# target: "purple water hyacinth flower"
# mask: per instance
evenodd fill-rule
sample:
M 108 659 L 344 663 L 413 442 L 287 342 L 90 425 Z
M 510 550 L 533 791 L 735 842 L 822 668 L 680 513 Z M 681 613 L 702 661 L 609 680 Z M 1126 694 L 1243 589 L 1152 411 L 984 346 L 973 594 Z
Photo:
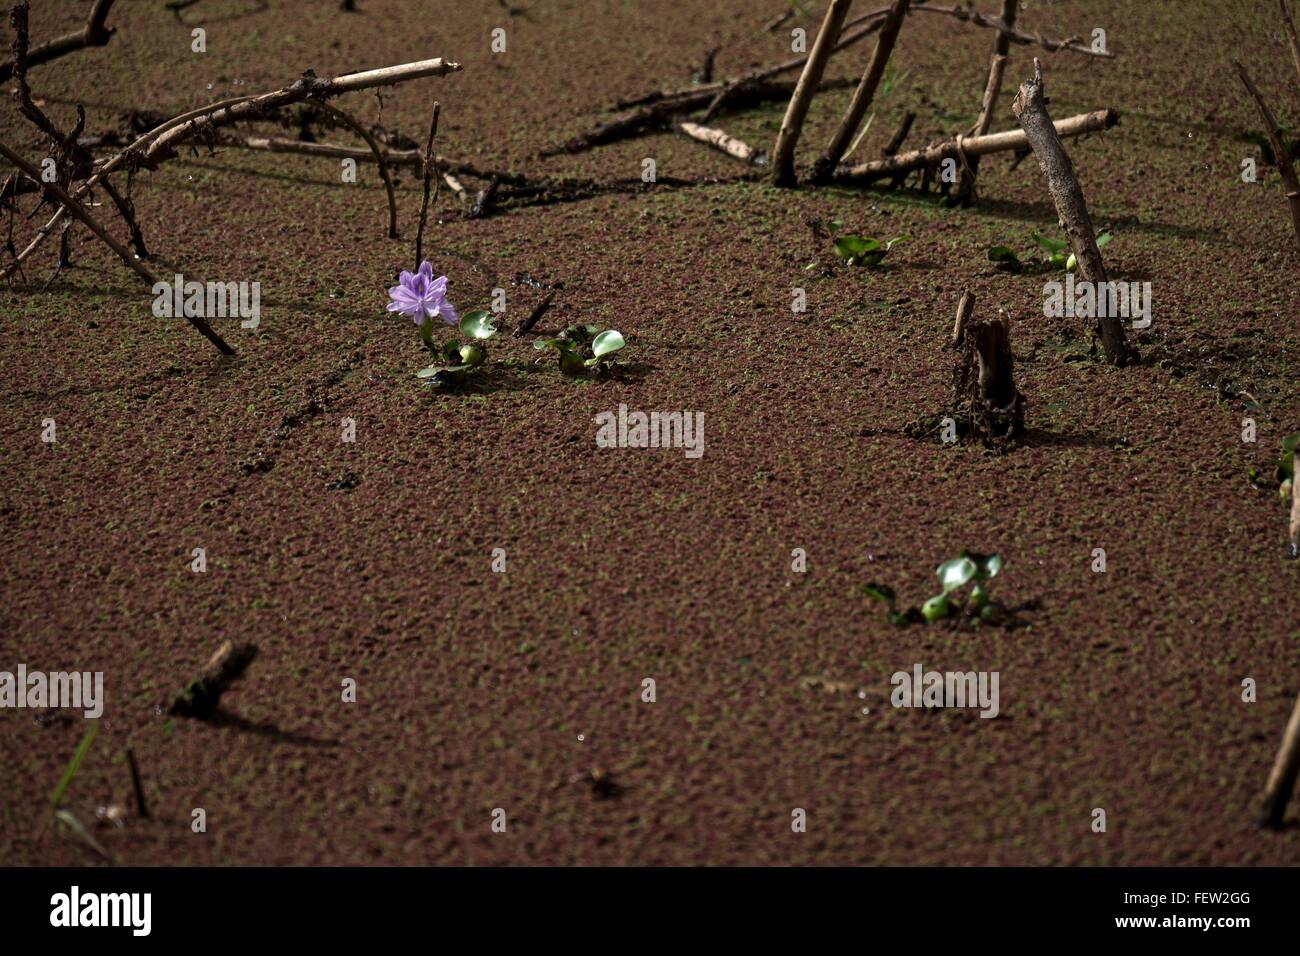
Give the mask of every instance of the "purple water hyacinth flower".
M 391 301 L 386 306 L 387 310 L 410 316 L 417 325 L 421 325 L 425 319 L 440 316 L 447 324 L 454 325 L 460 321 L 454 306 L 446 300 L 447 276 L 434 277 L 431 262 L 423 261 L 415 274 L 408 271 L 402 271 L 399 278 L 399 284 L 387 290 Z

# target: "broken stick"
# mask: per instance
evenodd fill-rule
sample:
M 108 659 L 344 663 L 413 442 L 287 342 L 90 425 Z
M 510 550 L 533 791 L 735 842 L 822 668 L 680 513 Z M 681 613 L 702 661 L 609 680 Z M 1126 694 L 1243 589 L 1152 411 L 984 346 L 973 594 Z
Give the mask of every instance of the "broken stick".
M 1078 263 L 1078 269 L 1083 279 L 1098 289 L 1108 281 L 1104 262 L 1096 242 L 1095 232 L 1075 170 L 1047 111 L 1040 60 L 1034 57 L 1034 75 L 1022 84 L 1012 104 L 1012 112 L 1018 119 L 1048 181 L 1048 186 L 1063 229 Z M 1127 365 L 1136 355 L 1126 341 L 1123 324 L 1111 307 L 1098 307 L 1094 328 L 1099 332 L 1106 358 L 1114 365 Z
M 790 187 L 795 185 L 794 152 L 813 96 L 820 84 L 827 62 L 839 35 L 852 0 L 832 0 L 790 100 L 772 152 L 772 182 L 777 186 Z
M 1298 77 L 1300 77 L 1300 41 L 1297 37 L 1296 28 L 1289 9 L 1288 0 L 1279 0 L 1284 28 L 1287 38 L 1293 61 Z
M 169 715 L 205 719 L 214 712 L 223 693 L 241 676 L 257 655 L 257 646 L 250 644 L 238 644 L 226 639 L 195 678 L 186 685 L 168 708 Z
M 1292 223 L 1298 245 L 1300 245 L 1300 182 L 1297 178 L 1289 148 L 1277 119 L 1241 63 L 1234 60 L 1233 64 L 1240 78 L 1255 102 L 1264 123 L 1266 132 L 1275 155 L 1279 173 L 1283 181 Z
M 1300 446 L 1293 452 L 1292 463 L 1292 501 L 1289 528 L 1289 556 L 1293 559 L 1300 559 L 1300 493 L 1297 489 L 1297 482 L 1300 482 Z
M 49 198 L 58 203 L 67 212 L 83 222 L 93 233 L 110 247 L 126 265 L 142 278 L 151 289 L 161 281 L 152 271 L 107 232 L 99 222 L 75 199 L 56 184 L 43 181 L 40 170 L 0 141 L 0 153 L 43 189 Z M 192 325 L 225 355 L 234 355 L 234 351 L 208 324 L 202 317 L 190 315 L 186 309 L 185 319 Z
M 760 151 L 755 150 L 744 142 L 718 129 L 704 126 L 684 120 L 677 127 L 684 135 L 713 147 L 741 161 L 751 165 L 766 165 L 766 156 Z
M 1284 732 L 1283 739 L 1266 783 L 1264 804 L 1259 820 L 1259 825 L 1275 829 L 1281 827 L 1287 806 L 1300 772 L 1300 697 L 1298 697 Z
M 836 181 L 863 184 L 924 168 L 932 168 L 948 158 L 958 158 L 963 151 L 967 157 L 1029 148 L 1029 141 L 1024 131 L 1018 129 L 1005 131 L 981 137 L 963 138 L 959 145 L 955 139 L 840 170 L 835 177 Z M 1119 114 L 1114 110 L 1107 109 L 1081 114 L 1056 121 L 1052 124 L 1060 137 L 1067 138 L 1110 128 L 1118 122 Z
M 423 239 L 430 199 L 431 184 L 434 178 L 435 169 L 433 147 L 437 131 L 440 109 L 440 103 L 434 100 L 425 150 L 422 159 L 422 197 L 417 226 L 414 261 L 417 271 L 423 262 Z
M 894 0 L 884 21 L 871 58 L 846 112 L 821 157 L 814 166 L 812 176 L 813 183 L 826 183 L 838 166 L 869 108 L 889 61 L 909 5 L 910 0 Z
M 980 113 L 970 135 L 981 136 L 987 135 L 1000 90 L 1007 59 L 1005 55 L 995 53 L 991 58 L 989 72 Z M 958 195 L 959 201 L 964 202 L 975 194 L 979 160 L 978 157 L 970 157 L 959 178 Z M 1015 0 L 1008 0 L 1009 4 L 1014 11 Z M 999 40 L 1003 39 L 1003 35 L 999 33 Z
M 115 0 L 95 0 L 82 28 L 33 47 L 26 54 L 26 66 L 30 68 L 87 47 L 98 47 L 107 45 L 116 29 L 105 26 L 105 21 Z M 10 59 L 0 63 L 0 82 L 8 81 L 14 74 L 15 61 Z

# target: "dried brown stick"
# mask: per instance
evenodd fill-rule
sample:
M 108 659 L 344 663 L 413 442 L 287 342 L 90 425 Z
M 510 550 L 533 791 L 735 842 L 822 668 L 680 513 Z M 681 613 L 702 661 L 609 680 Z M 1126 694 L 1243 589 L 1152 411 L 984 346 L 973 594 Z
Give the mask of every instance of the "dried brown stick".
M 870 106 L 890 58 L 909 5 L 909 0 L 894 0 L 885 19 L 868 65 L 844 115 L 820 159 L 813 165 L 812 180 L 817 183 L 826 183 L 844 156 Z
M 500 183 L 499 179 L 493 178 L 477 195 L 466 216 L 471 219 L 482 218 L 489 213 L 494 202 Z
M 423 261 L 423 238 L 430 201 L 430 193 L 435 174 L 433 146 L 437 131 L 440 109 L 440 103 L 434 100 L 425 150 L 422 159 L 422 196 L 415 242 L 415 256 L 414 260 L 417 271 Z
M 772 182 L 778 186 L 789 187 L 795 185 L 794 154 L 811 101 L 820 84 L 826 65 L 838 39 L 852 0 L 832 0 L 787 107 L 772 153 Z
M 218 145 L 260 151 L 297 154 L 326 158 L 352 158 L 360 161 L 373 162 L 375 158 L 371 151 L 342 144 L 301 141 L 274 137 L 245 136 L 225 131 L 217 138 Z M 457 175 L 465 175 L 486 181 L 496 177 L 503 185 L 522 186 L 534 185 L 534 181 L 520 174 L 502 170 L 487 169 L 439 155 L 434 155 L 434 164 L 437 169 Z M 423 168 L 423 151 L 413 150 L 383 150 L 384 159 L 391 166 Z
M 973 311 L 975 300 L 974 294 L 968 290 L 963 292 L 959 302 L 950 341 L 952 347 L 960 346 L 964 340 L 965 327 Z
M 149 165 L 177 145 L 205 131 L 264 116 L 285 106 L 310 99 L 320 101 L 330 97 L 430 76 L 443 76 L 461 69 L 459 64 L 439 58 L 426 60 L 324 79 L 317 77 L 309 71 L 289 86 L 237 102 L 176 125 L 154 139 L 143 152 L 141 159 L 144 165 Z
M 529 333 L 539 320 L 549 309 L 557 290 L 551 290 L 545 296 L 534 308 L 529 315 L 516 328 L 512 333 L 513 337 L 520 338 Z
M 971 130 L 971 136 L 982 136 L 988 133 L 998 98 L 1007 61 L 1007 56 L 995 52 L 990 61 L 989 72 L 978 118 Z M 975 193 L 979 162 L 978 157 L 970 157 L 960 172 L 958 196 L 964 199 Z M 999 40 L 1005 35 L 999 34 Z
M 1259 820 L 1260 825 L 1276 829 L 1281 827 L 1287 806 L 1300 772 L 1300 697 L 1298 697 L 1285 729 L 1282 742 L 1274 761 L 1266 784 L 1263 808 Z
M 315 105 L 339 121 L 365 141 L 373 156 L 386 191 L 389 213 L 388 238 L 398 238 L 397 217 L 397 208 L 394 184 L 382 148 L 370 131 L 348 114 L 326 102 L 322 101 Z
M 221 696 L 245 671 L 258 654 L 258 648 L 251 644 L 236 644 L 230 640 L 225 640 L 197 675 L 183 688 L 170 705 L 168 713 L 174 716 L 182 716 L 206 720 L 216 710 Z
M 898 126 L 888 142 L 881 150 L 882 157 L 888 158 L 897 154 L 909 133 L 917 115 L 914 111 L 908 110 L 903 114 Z
M 719 129 L 708 127 L 687 121 L 683 121 L 677 125 L 678 130 L 688 137 L 717 149 L 736 159 L 751 165 L 766 165 L 766 157 L 762 152 L 754 149 L 747 144 Z
M 1300 492 L 1297 488 L 1300 481 L 1300 447 L 1293 451 L 1292 462 L 1292 501 L 1289 525 L 1289 556 L 1294 559 L 1300 559 Z
M 1279 0 L 1284 29 L 1287 37 L 1290 50 L 1298 78 L 1300 78 L 1300 40 L 1297 36 L 1297 31 L 1289 7 L 1288 0 Z
M 135 798 L 137 814 L 141 819 L 149 819 L 149 813 L 137 764 L 133 751 L 128 748 L 126 754 L 131 776 L 133 792 Z
M 1020 123 L 1043 171 L 1063 229 L 1076 258 L 1081 277 L 1096 288 L 1108 281 L 1104 262 L 1096 242 L 1095 232 L 1082 190 L 1072 163 L 1048 114 L 1040 61 L 1034 58 L 1034 75 L 1022 84 L 1012 104 L 1012 111 Z M 1095 322 L 1106 357 L 1114 365 L 1126 365 L 1136 357 L 1127 342 L 1122 321 L 1110 308 L 1101 308 Z
M 563 153 L 578 153 L 594 147 L 640 134 L 649 129 L 666 124 L 673 116 L 713 105 L 721 94 L 705 89 L 694 90 L 689 96 L 668 99 L 638 108 L 630 114 L 607 121 L 567 141 L 562 146 L 545 149 L 538 155 L 543 158 Z M 727 104 L 734 105 L 743 102 L 788 98 L 795 87 L 791 84 L 762 82 L 747 86 L 738 86 L 727 91 Z M 822 82 L 819 90 L 826 90 L 844 85 L 840 79 Z
M 442 76 L 462 69 L 459 64 L 438 58 L 350 74 L 323 81 L 308 73 L 289 87 L 266 94 L 231 98 L 186 112 L 168 120 L 141 136 L 128 147 L 99 164 L 94 174 L 71 194 L 78 200 L 108 175 L 129 164 L 155 165 L 175 145 L 202 131 L 210 135 L 213 129 L 236 122 L 258 119 L 266 112 L 308 98 L 317 99 L 428 76 Z M 46 238 L 66 213 L 61 209 L 34 237 L 9 266 L 0 271 L 0 279 L 7 278 Z
M 33 47 L 27 52 L 26 67 L 39 65 L 84 48 L 106 46 L 116 29 L 105 26 L 105 21 L 115 0 L 95 0 L 82 28 Z M 13 77 L 16 64 L 14 58 L 0 62 L 0 82 L 4 82 Z
M 963 138 L 959 148 L 955 139 L 840 170 L 834 179 L 841 182 L 863 184 L 919 169 L 933 168 L 948 158 L 958 158 L 963 150 L 968 157 L 1029 148 L 1029 141 L 1024 131 L 1018 129 L 999 132 L 980 137 Z M 1053 125 L 1058 135 L 1067 138 L 1110 128 L 1117 123 L 1119 114 L 1115 110 L 1107 109 L 1077 115 L 1056 121 Z
M 108 233 L 85 209 L 81 203 L 55 184 L 41 181 L 39 169 L 0 141 L 0 154 L 34 181 L 38 182 L 47 195 L 62 206 L 72 215 L 83 222 L 93 233 L 110 247 L 126 265 L 145 281 L 151 290 L 160 281 L 157 276 Z M 203 318 L 186 314 L 185 318 L 224 354 L 233 355 L 234 351 L 207 323 Z
M 648 105 L 666 100 L 677 100 L 702 98 L 702 102 L 708 103 L 716 96 L 767 82 L 786 72 L 791 72 L 805 66 L 811 53 L 796 56 L 773 65 L 756 69 L 728 80 L 671 90 L 658 90 L 635 98 L 617 101 L 614 108 L 619 110 Z M 879 30 L 889 7 L 884 7 L 843 23 L 832 53 L 842 51 Z
M 1254 100 L 1264 123 L 1266 133 L 1272 146 L 1276 158 L 1278 170 L 1283 182 L 1293 227 L 1297 240 L 1297 245 L 1300 246 L 1300 182 L 1297 177 L 1289 149 L 1277 120 L 1272 111 L 1244 67 L 1240 62 L 1232 61 L 1241 80 Z
M 1063 50 L 1090 56 L 1114 59 L 1115 55 L 1109 52 L 1095 51 L 1090 47 L 1072 38 L 1060 40 L 1055 40 L 1044 37 L 1041 33 L 1030 33 L 1014 29 L 999 18 L 987 16 L 969 8 L 956 6 L 949 8 L 915 4 L 913 9 L 927 12 L 947 15 L 976 26 L 998 30 L 1010 42 L 1022 45 L 1037 45 L 1051 53 Z

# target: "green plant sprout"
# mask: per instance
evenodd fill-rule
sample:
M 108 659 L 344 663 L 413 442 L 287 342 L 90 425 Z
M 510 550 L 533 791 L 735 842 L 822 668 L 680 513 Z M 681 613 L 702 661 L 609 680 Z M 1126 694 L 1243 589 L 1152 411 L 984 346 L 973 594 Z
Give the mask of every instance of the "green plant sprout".
M 564 375 L 575 378 L 607 377 L 611 369 L 611 356 L 625 347 L 626 343 L 620 332 L 594 325 L 573 325 L 565 329 L 559 337 L 539 340 L 533 344 L 536 349 L 554 348 L 559 354 L 559 366 Z
M 1281 454 L 1276 463 L 1273 478 L 1266 478 L 1257 468 L 1251 467 L 1248 471 L 1248 480 L 1257 487 L 1277 487 L 1279 495 L 1283 500 L 1289 500 L 1294 488 L 1294 454 L 1300 443 L 1300 432 L 1284 437 L 1281 444 Z
M 864 265 L 875 268 L 884 259 L 892 247 L 910 240 L 909 236 L 898 236 L 883 242 L 873 238 L 857 235 L 844 235 L 834 239 L 835 253 L 849 265 Z
M 873 583 L 863 586 L 862 591 L 868 597 L 886 605 L 890 622 L 899 627 L 921 622 L 931 623 L 952 617 L 973 625 L 1010 623 L 1011 618 L 1006 608 L 999 603 L 991 600 L 986 582 L 999 574 L 1003 563 L 999 555 L 982 555 L 963 550 L 959 556 L 942 563 L 936 569 L 942 590 L 919 607 L 912 606 L 903 611 L 898 610 L 895 592 L 888 586 Z M 964 600 L 958 595 L 961 589 L 974 583 Z
M 440 364 L 431 365 L 417 372 L 417 378 L 427 380 L 434 388 L 460 384 L 486 362 L 487 352 L 484 342 L 495 334 L 497 330 L 492 324 L 490 313 L 484 310 L 475 310 L 462 317 L 458 324 L 459 331 L 469 342 L 448 341 L 440 347 L 433 341 L 431 321 L 426 318 L 420 326 L 420 335 L 427 348 L 442 360 Z
M 1039 271 L 1063 270 L 1070 273 L 1076 269 L 1077 263 L 1075 255 L 1068 251 L 1069 245 L 1066 241 L 1045 236 L 1035 232 L 1030 236 L 1045 252 Z M 988 248 L 987 253 L 988 260 L 994 262 L 1000 271 L 1018 274 L 1027 268 L 1026 264 L 1013 249 L 1005 245 L 995 245 Z M 1114 237 L 1106 231 L 1096 236 L 1096 244 L 1099 249 L 1105 246 Z

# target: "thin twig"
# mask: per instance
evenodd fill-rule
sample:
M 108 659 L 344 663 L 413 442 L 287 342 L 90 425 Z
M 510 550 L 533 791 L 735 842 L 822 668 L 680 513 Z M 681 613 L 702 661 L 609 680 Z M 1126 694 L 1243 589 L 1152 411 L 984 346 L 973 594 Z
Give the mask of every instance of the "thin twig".
M 441 103 L 434 101 L 429 129 L 422 164 L 422 199 L 419 214 L 415 244 L 415 265 L 417 269 L 423 261 L 422 253 L 424 232 L 430 200 L 430 192 L 435 172 L 433 146 L 437 131 Z
M 1294 232 L 1300 246 L 1300 181 L 1297 177 L 1289 148 L 1278 122 L 1271 109 L 1241 63 L 1233 61 L 1234 66 L 1240 78 L 1255 102 L 1265 125 L 1265 130 L 1273 149 L 1276 159 L 1278 171 L 1283 181 Z
M 90 228 L 92 232 L 110 247 L 124 263 L 141 277 L 151 289 L 160 281 L 149 269 L 108 233 L 80 203 L 56 184 L 43 182 L 38 169 L 4 143 L 0 141 L 0 153 L 35 182 L 39 183 L 45 193 Z M 187 313 L 184 317 L 225 355 L 233 355 L 234 351 L 208 324 L 204 319 Z
M 42 64 L 87 47 L 106 46 L 116 29 L 107 27 L 104 22 L 115 0 L 95 0 L 84 25 L 80 30 L 74 31 L 31 48 L 26 57 L 27 68 Z M 0 63 L 0 82 L 8 81 L 14 74 L 16 62 L 11 59 Z

